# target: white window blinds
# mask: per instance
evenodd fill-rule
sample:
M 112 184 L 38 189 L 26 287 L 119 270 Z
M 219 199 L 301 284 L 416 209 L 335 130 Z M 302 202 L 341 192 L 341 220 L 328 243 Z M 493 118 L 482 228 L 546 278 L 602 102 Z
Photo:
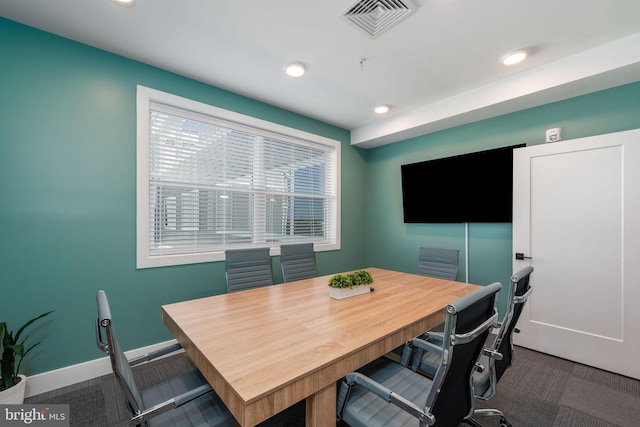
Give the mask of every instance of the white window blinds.
M 337 241 L 337 145 L 323 140 L 316 141 L 292 135 L 226 119 L 150 99 L 148 103 L 148 178 L 145 189 L 146 195 L 147 252 L 144 257 L 149 260 L 170 260 L 169 264 L 221 259 L 222 252 L 228 248 L 266 246 L 278 247 L 280 243 L 305 241 L 320 245 L 335 245 Z M 187 255 L 199 255 L 195 260 Z

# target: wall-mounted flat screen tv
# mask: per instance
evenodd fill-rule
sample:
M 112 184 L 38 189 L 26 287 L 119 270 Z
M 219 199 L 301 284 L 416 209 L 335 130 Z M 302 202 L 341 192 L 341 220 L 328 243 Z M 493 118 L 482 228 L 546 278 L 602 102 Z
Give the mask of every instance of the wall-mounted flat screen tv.
M 512 223 L 513 173 L 513 149 L 526 146 L 526 143 L 501 148 L 403 165 L 401 167 L 402 183 L 404 223 Z

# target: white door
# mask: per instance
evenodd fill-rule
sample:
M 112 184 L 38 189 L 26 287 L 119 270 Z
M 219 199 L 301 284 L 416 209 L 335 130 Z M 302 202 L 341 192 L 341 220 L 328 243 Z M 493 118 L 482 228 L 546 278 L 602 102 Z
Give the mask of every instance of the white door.
M 640 379 L 640 365 L 637 361 L 640 353 L 640 129 L 529 147 L 514 150 L 513 250 L 529 258 L 518 260 L 514 255 L 513 270 L 517 271 L 527 265 L 534 266 L 531 282 L 534 289 L 518 323 L 521 333 L 515 335 L 515 344 L 613 372 Z

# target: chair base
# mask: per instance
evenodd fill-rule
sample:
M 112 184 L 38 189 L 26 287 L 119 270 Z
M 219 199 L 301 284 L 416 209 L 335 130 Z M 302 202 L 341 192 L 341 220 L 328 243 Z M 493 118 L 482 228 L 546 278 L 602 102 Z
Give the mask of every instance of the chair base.
M 483 427 L 476 419 L 472 418 L 474 417 L 500 416 L 500 427 L 512 427 L 510 423 L 506 419 L 504 415 L 500 410 L 496 409 L 477 409 L 473 411 L 473 417 L 468 418 L 464 420 L 465 424 L 469 425 L 473 427 Z

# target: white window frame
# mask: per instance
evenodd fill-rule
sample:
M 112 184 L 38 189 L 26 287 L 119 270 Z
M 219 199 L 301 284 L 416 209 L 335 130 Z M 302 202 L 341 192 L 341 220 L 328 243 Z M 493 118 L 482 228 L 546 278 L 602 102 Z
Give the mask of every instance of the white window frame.
M 330 215 L 335 215 L 333 237 L 329 243 L 314 242 L 314 251 L 340 250 L 340 142 L 335 140 L 216 107 L 153 89 L 137 85 L 137 188 L 136 201 L 137 269 L 166 266 L 190 264 L 224 260 L 224 250 L 184 254 L 152 255 L 150 248 L 151 224 L 149 187 L 150 173 L 149 151 L 150 147 L 150 108 L 152 101 L 181 109 L 237 123 L 261 130 L 272 132 L 291 138 L 332 147 L 335 151 L 335 196 L 334 211 Z M 280 255 L 279 245 L 270 248 L 271 255 Z

